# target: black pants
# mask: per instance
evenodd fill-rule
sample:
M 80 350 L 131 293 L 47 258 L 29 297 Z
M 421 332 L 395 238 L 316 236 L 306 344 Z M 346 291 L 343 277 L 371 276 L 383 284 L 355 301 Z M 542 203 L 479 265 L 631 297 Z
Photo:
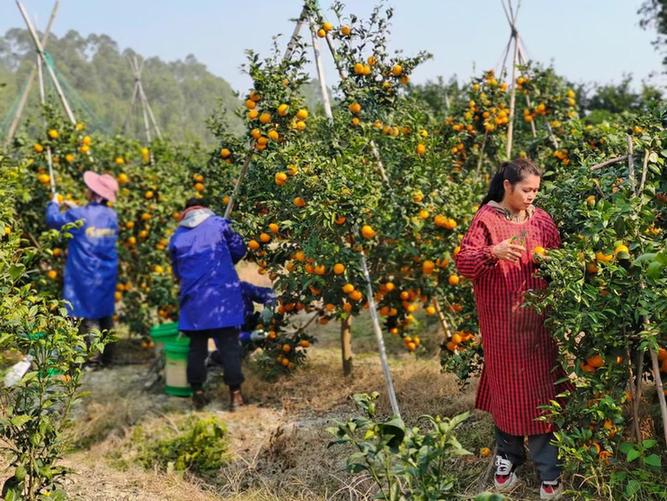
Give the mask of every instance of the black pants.
M 540 475 L 542 481 L 549 481 L 558 479 L 561 471 L 557 458 L 558 448 L 551 443 L 553 439 L 553 433 L 528 436 L 528 449 L 532 459 Z M 499 455 L 510 461 L 517 466 L 523 464 L 526 460 L 526 452 L 524 446 L 524 437 L 507 434 L 496 427 L 496 437 L 498 452 Z
M 89 347 L 90 343 L 89 333 L 96 328 L 100 330 L 103 336 L 108 336 L 113 327 L 113 316 L 109 316 L 98 319 L 82 319 L 79 328 L 80 333 L 85 336 L 86 343 Z M 101 362 L 102 365 L 110 365 L 113 357 L 113 343 L 109 342 L 105 345 L 103 352 L 100 357 L 92 361 L 94 362 Z
M 208 353 L 208 338 L 214 338 L 219 349 L 224 373 L 224 382 L 232 389 L 238 389 L 244 380 L 241 368 L 241 351 L 238 328 L 224 328 L 198 331 L 183 331 L 190 339 L 190 346 L 188 355 L 187 376 L 189 383 L 194 390 L 201 389 L 206 380 L 207 373 L 205 364 Z

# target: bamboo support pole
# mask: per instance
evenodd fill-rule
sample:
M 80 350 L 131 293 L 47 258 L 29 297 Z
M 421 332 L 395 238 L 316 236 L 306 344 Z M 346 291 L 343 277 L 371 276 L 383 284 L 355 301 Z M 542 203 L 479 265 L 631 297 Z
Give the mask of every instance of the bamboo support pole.
M 638 191 L 638 195 L 642 194 L 644 190 L 647 177 L 648 169 L 648 164 L 651 152 L 648 148 L 645 152 L 643 162 L 641 179 Z
M 657 355 L 654 349 L 651 347 L 649 351 L 651 360 L 654 378 L 656 386 L 658 399 L 661 412 L 662 421 L 665 443 L 667 443 L 667 402 L 665 396 L 665 390 L 660 373 L 660 367 Z
M 431 301 L 434 306 L 442 328 L 444 333 L 447 340 L 451 339 L 452 335 L 452 331 L 442 310 L 436 298 Z
M 19 0 L 15 0 L 19 9 L 29 31 L 31 37 L 39 55 L 43 62 L 45 62 L 48 74 L 51 79 L 68 118 L 72 124 L 76 124 L 76 120 L 52 67 L 45 58 L 44 52 L 43 48 L 30 19 L 24 7 Z
M 513 55 L 513 60 L 511 76 L 510 107 L 508 127 L 507 132 L 506 152 L 506 157 L 509 161 L 511 158 L 515 112 L 516 92 L 516 85 L 515 81 L 516 75 L 516 69 L 518 61 L 518 43 L 516 29 L 513 27 L 514 48 Z
M 225 219 L 230 219 L 231 214 L 234 205 L 234 201 L 238 195 L 239 190 L 245 176 L 249 167 L 250 162 L 254 153 L 250 152 L 247 155 L 238 178 L 235 184 L 233 192 L 229 199 L 224 215 Z
M 385 381 L 387 388 L 390 405 L 394 415 L 400 417 L 400 411 L 397 399 L 390 368 L 389 367 L 383 335 L 381 329 L 370 276 L 365 255 L 362 252 L 360 259 L 367 287 L 367 299 L 372 320 L 374 332 L 375 334 Z
M 367 300 L 378 347 L 379 354 L 391 408 L 394 415 L 400 417 L 400 411 L 398 403 L 386 352 L 383 335 L 373 291 L 372 283 L 365 255 L 361 252 L 360 259 L 367 287 Z M 388 181 L 380 155 L 374 142 L 371 142 L 371 147 L 384 182 L 389 186 Z M 319 71 L 318 65 L 318 77 L 323 95 L 328 94 L 328 90 L 324 78 L 324 73 Z M 308 19 L 309 25 L 313 39 L 313 47 L 315 51 L 317 60 L 319 54 L 316 48 L 314 26 L 311 19 Z M 329 42 L 328 46 L 331 52 L 332 58 L 336 61 L 336 56 L 332 46 Z M 329 116 L 331 123 L 333 116 Z M 342 72 L 340 77 L 343 78 Z
M 642 378 L 644 362 L 645 352 L 644 350 L 640 350 L 637 354 L 637 367 L 635 375 L 635 382 L 632 386 L 633 392 L 632 391 L 633 405 L 633 428 L 638 442 L 641 441 L 641 433 L 639 419 L 639 409 L 642 391 Z M 631 366 L 631 359 L 630 364 Z
M 326 86 L 326 81 L 320 52 L 317 40 L 317 36 L 315 31 L 315 27 L 310 22 L 310 30 L 315 63 L 318 76 L 318 80 L 325 113 L 331 124 L 333 124 L 333 116 L 330 98 L 328 90 Z
M 634 163 L 634 150 L 632 138 L 629 134 L 626 136 L 628 152 L 627 158 L 628 164 L 628 176 L 631 188 L 633 193 L 637 194 L 637 186 L 635 170 Z
M 627 159 L 627 155 L 616 157 L 602 162 L 594 165 L 589 169 L 592 171 L 599 170 L 610 165 L 616 164 L 621 162 Z
M 134 82 L 133 92 L 128 113 L 124 122 L 122 129 L 124 133 L 126 132 L 130 122 L 131 117 L 133 113 L 135 105 L 138 95 L 138 83 L 135 77 L 135 84 Z
M 26 85 L 20 98 L 16 111 L 9 128 L 5 141 L 5 146 L 9 145 L 9 144 L 15 135 L 32 86 L 37 75 L 37 64 L 32 69 L 27 81 Z M 59 4 L 59 0 L 56 0 L 52 9 L 49 19 L 42 38 L 42 47 L 46 46 L 50 32 L 58 10 Z
M 40 101 L 42 106 L 44 106 L 46 102 L 46 98 L 43 75 L 42 60 L 38 54 L 36 64 L 39 85 Z M 51 192 L 52 196 L 56 194 L 56 186 L 51 148 L 48 144 L 46 147 L 47 159 Z

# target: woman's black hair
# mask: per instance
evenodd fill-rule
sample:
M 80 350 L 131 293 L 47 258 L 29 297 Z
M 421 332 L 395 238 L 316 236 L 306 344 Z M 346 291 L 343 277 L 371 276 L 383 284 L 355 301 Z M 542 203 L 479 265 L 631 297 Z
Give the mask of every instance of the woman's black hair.
M 185 205 L 185 209 L 195 206 L 206 207 L 208 207 L 208 201 L 204 198 L 191 198 L 187 200 Z
M 529 159 L 518 158 L 511 161 L 503 163 L 492 179 L 490 185 L 488 192 L 480 205 L 484 205 L 491 201 L 500 202 L 504 196 L 504 181 L 508 180 L 512 186 L 523 180 L 529 175 L 535 175 L 542 178 L 542 171 Z

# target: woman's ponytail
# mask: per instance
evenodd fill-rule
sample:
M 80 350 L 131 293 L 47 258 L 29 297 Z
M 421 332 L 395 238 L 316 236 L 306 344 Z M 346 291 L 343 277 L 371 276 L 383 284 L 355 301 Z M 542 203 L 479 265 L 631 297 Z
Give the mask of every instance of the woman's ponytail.
M 492 201 L 501 202 L 504 196 L 504 181 L 508 180 L 512 186 L 524 179 L 528 175 L 536 175 L 542 178 L 542 172 L 531 160 L 520 158 L 509 162 L 504 162 L 493 177 L 490 184 L 489 190 L 480 205 L 484 205 Z
M 504 188 L 503 184 L 505 179 L 505 172 L 509 162 L 504 162 L 499 169 L 494 175 L 491 181 L 488 193 L 482 201 L 481 205 L 484 205 L 491 201 L 499 202 L 503 199 L 504 193 Z

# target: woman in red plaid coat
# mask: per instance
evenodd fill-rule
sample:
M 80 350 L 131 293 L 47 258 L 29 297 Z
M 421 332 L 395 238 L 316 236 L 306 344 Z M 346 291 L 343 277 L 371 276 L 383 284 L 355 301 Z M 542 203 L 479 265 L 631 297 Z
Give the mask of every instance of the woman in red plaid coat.
M 541 476 L 541 499 L 554 499 L 562 493 L 556 447 L 551 443 L 553 438 L 551 424 L 537 419 L 544 413 L 540 406 L 547 404 L 559 393 L 557 382 L 564 374 L 558 367 L 556 344 L 545 328 L 543 316 L 532 309 L 523 307 L 525 291 L 545 288 L 545 282 L 535 276 L 535 266 L 532 256 L 535 247 L 552 248 L 560 246 L 558 229 L 549 215 L 532 204 L 540 188 L 541 172 L 530 160 L 518 159 L 503 164 L 492 180 L 489 192 L 473 220 L 456 259 L 456 265 L 462 275 L 472 280 L 476 301 L 485 362 L 476 399 L 476 407 L 492 414 L 495 423 L 498 450 L 495 483 L 498 490 L 510 490 L 518 479 L 514 470 L 525 461 L 524 437 L 528 436 L 528 448 Z

